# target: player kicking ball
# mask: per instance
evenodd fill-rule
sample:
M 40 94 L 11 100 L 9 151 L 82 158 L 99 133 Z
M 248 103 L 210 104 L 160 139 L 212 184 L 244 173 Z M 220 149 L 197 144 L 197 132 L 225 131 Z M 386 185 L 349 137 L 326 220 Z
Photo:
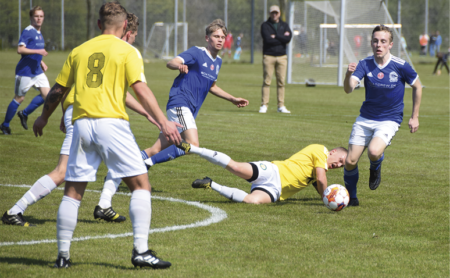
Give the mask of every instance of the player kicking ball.
M 242 202 L 252 204 L 262 204 L 285 200 L 299 191 L 312 184 L 322 198 L 323 191 L 327 188 L 327 181 L 326 172 L 330 169 L 335 169 L 343 167 L 347 154 L 347 149 L 340 147 L 328 151 L 325 146 L 317 144 L 309 145 L 289 158 L 283 161 L 260 161 L 247 163 L 234 161 L 227 155 L 223 153 L 204 148 L 200 148 L 183 141 L 178 147 L 182 149 L 186 152 L 196 154 L 214 164 L 224 168 L 233 174 L 248 181 L 252 184 L 250 194 L 237 188 L 232 188 L 218 184 L 207 177 L 195 180 L 192 185 L 193 188 L 199 188 L 212 189 L 227 198 L 235 202 Z
M 390 51 L 393 45 L 393 34 L 389 27 L 382 25 L 373 28 L 371 44 L 374 55 L 359 61 L 359 63 L 350 63 L 344 81 L 344 90 L 347 94 L 351 93 L 363 78 L 366 98 L 362 105 L 359 116 L 353 126 L 349 141 L 348 154 L 344 168 L 344 181 L 350 196 L 349 206 L 359 206 L 357 195 L 357 185 L 359 178 L 359 172 L 357 164 L 363 152 L 367 148 L 370 161 L 370 173 L 369 186 L 371 190 L 377 189 L 381 181 L 381 167 L 384 156 L 385 149 L 389 146 L 403 119 L 405 83 L 409 84 L 412 88 L 412 97 L 413 101 L 412 114 L 408 123 L 411 133 L 415 133 L 419 126 L 419 111 L 422 93 L 422 87 L 418 75 L 406 61 L 392 55 Z

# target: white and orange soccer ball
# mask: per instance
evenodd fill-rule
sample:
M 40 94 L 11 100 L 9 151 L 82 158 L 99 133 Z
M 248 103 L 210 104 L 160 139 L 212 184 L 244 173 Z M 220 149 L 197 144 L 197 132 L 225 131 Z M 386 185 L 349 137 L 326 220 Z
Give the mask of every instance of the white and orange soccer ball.
M 327 208 L 334 211 L 339 211 L 345 208 L 348 204 L 350 199 L 349 194 L 347 190 L 344 186 L 337 184 L 333 184 L 329 186 L 328 186 L 325 191 L 324 191 L 322 196 L 323 200 L 324 203 Z

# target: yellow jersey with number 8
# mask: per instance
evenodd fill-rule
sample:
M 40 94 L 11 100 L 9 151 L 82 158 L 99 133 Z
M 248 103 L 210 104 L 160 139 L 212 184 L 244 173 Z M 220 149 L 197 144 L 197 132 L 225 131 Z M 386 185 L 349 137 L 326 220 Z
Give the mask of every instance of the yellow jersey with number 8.
M 57 83 L 65 87 L 70 87 L 74 84 L 73 91 L 73 112 L 72 123 L 81 118 L 117 118 L 129 120 L 125 107 L 126 94 L 128 87 L 138 81 L 146 82 L 143 65 L 142 56 L 138 50 L 126 42 L 113 35 L 100 35 L 88 41 L 72 50 L 56 80 Z

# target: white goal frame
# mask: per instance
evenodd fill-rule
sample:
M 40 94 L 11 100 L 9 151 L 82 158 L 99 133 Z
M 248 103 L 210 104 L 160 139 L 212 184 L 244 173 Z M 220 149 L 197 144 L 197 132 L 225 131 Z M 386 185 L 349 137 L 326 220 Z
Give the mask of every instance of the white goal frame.
M 148 39 L 144 44 L 143 56 L 146 57 L 148 56 L 147 52 L 150 51 L 158 58 L 168 60 L 176 57 L 179 53 L 170 53 L 171 48 L 170 44 L 171 38 L 173 44 L 176 45 L 178 44 L 177 38 L 174 37 L 174 31 L 175 23 L 155 22 L 152 27 L 149 33 Z M 165 36 L 164 43 L 160 49 L 151 48 L 150 44 L 156 28 L 160 28 L 163 27 L 165 32 Z M 176 27 L 182 27 L 183 33 L 182 31 L 183 43 L 183 51 L 187 51 L 188 37 L 188 22 L 178 22 Z M 176 50 L 173 51 L 176 52 Z

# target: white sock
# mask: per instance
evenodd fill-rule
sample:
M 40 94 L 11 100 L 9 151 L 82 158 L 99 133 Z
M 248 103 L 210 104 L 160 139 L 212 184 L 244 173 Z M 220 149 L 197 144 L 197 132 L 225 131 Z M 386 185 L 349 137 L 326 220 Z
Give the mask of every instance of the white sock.
M 134 247 L 137 252 L 140 253 L 146 252 L 148 249 L 148 236 L 150 227 L 151 217 L 151 196 L 150 191 L 146 190 L 135 190 L 132 194 L 130 202 L 129 213 L 133 228 L 134 240 Z
M 244 198 L 249 194 L 246 192 L 236 188 L 232 188 L 225 186 L 219 184 L 213 181 L 212 180 L 211 187 L 212 189 L 216 191 L 223 196 L 233 201 L 238 202 L 243 202 Z
M 17 214 L 21 213 L 23 214 L 27 207 L 35 203 L 39 200 L 48 195 L 51 191 L 57 187 L 53 180 L 47 175 L 45 175 L 35 182 L 34 184 L 10 210 L 10 214 Z
M 105 209 L 111 207 L 112 196 L 115 194 L 122 180 L 120 178 L 116 179 L 112 179 L 109 172 L 108 172 L 100 198 L 98 205 L 103 209 Z
M 191 146 L 190 152 L 196 154 L 214 164 L 226 168 L 231 159 L 228 155 L 224 154 L 225 153 L 218 152 L 204 148 L 200 148 L 192 145 Z
M 65 258 L 70 258 L 70 246 L 74 231 L 77 223 L 78 209 L 81 202 L 75 199 L 71 198 L 67 196 L 63 196 L 62 201 L 59 208 L 57 216 L 57 234 L 58 254 L 61 254 L 63 256 L 68 256 Z

